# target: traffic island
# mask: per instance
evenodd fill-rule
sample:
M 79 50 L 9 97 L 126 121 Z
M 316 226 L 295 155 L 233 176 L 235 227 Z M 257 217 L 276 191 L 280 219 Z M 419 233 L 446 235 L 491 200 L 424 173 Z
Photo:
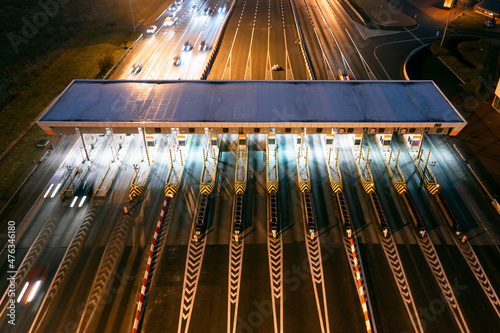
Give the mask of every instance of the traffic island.
M 401 4 L 397 1 L 377 0 L 379 1 L 363 0 L 344 0 L 347 5 L 366 26 L 372 29 L 395 30 L 402 30 L 418 25 L 415 19 L 402 12 Z

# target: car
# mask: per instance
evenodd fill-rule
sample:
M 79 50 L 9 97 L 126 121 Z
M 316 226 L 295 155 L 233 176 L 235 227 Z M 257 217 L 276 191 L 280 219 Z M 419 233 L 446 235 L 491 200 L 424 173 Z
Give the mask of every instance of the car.
M 49 269 L 49 265 L 47 264 L 45 265 L 40 265 L 36 266 L 31 270 L 27 276 L 26 281 L 16 301 L 21 304 L 26 304 L 32 301 L 40 289 L 47 275 Z
M 136 74 L 140 72 L 142 68 L 142 64 L 143 63 L 139 62 L 135 64 L 131 67 L 130 74 Z
M 276 64 L 274 65 L 273 65 L 271 69 L 273 70 L 271 71 L 280 71 L 284 69 L 280 66 L 281 65 Z
M 206 51 L 210 49 L 211 48 L 209 44 L 204 40 L 205 41 L 200 42 L 199 46 L 199 50 L 202 51 Z
M 173 61 L 173 65 L 178 66 L 182 64 L 182 60 L 181 55 L 177 55 L 179 56 L 174 57 Z
M 191 51 L 193 49 L 193 45 L 192 45 L 190 40 L 189 40 L 185 42 L 182 48 L 183 51 Z
M 350 79 L 348 75 L 344 73 L 340 73 L 339 75 L 339 79 L 345 81 L 351 80 Z
M 178 10 L 178 6 L 175 4 L 171 4 L 168 8 L 168 12 L 174 13 Z
M 226 5 L 222 5 L 222 6 L 218 8 L 218 12 L 221 13 L 225 13 L 227 9 Z
M 495 21 L 488 21 L 490 20 L 484 22 L 484 23 L 486 27 L 494 27 L 496 25 Z
M 211 8 L 209 7 L 208 7 L 203 11 L 203 15 L 207 16 L 211 14 L 212 12 Z
M 190 12 L 194 12 L 197 11 L 198 7 L 197 5 L 193 5 L 189 10 Z
M 145 31 L 150 34 L 154 34 L 157 30 L 157 26 L 156 25 L 152 25 Z
M 177 22 L 179 18 L 176 16 L 169 16 L 165 19 L 164 24 L 166 26 L 172 26 Z
M 175 0 L 175 4 L 177 5 L 181 5 L 184 1 L 185 0 Z

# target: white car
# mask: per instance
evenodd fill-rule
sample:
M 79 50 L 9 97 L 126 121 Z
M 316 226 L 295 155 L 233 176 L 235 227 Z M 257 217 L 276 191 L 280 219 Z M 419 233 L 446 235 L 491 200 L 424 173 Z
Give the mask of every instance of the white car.
M 202 51 L 208 51 L 210 48 L 210 44 L 209 44 L 204 40 L 205 41 L 201 41 L 199 45 L 199 50 Z
M 173 65 L 178 66 L 182 64 L 182 60 L 181 55 L 177 55 L 179 56 L 174 57 L 173 61 Z
M 157 26 L 156 25 L 152 25 L 145 31 L 150 34 L 154 34 L 157 30 Z
M 197 5 L 193 5 L 190 9 L 189 11 L 191 12 L 195 12 L 198 8 L 198 6 Z
M 280 66 L 281 65 L 276 64 L 274 65 L 273 65 L 271 69 L 273 70 L 271 71 L 280 71 L 284 69 Z
M 136 74 L 140 72 L 142 68 L 142 66 L 141 62 L 139 62 L 132 66 L 132 67 L 130 71 L 130 74 Z
M 225 13 L 227 9 L 226 5 L 222 5 L 222 6 L 218 8 L 218 12 L 221 13 Z
M 165 19 L 164 24 L 166 26 L 172 26 L 178 21 L 178 17 L 176 16 L 170 16 Z
M 191 44 L 191 40 L 190 42 L 189 40 L 185 42 L 182 48 L 183 51 L 191 51 L 193 49 L 193 45 Z
M 203 15 L 207 16 L 211 14 L 212 12 L 211 8 L 209 7 L 208 7 L 203 11 Z

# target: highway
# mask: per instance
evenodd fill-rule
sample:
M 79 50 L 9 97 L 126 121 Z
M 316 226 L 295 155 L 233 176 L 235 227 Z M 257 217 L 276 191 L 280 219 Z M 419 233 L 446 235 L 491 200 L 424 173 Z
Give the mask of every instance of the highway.
M 167 9 L 151 24 L 156 26 L 158 30 L 153 33 L 144 32 L 144 37 L 133 49 L 125 59 L 112 74 L 111 79 L 163 80 L 170 79 L 195 80 L 199 79 L 211 52 L 212 46 L 226 15 L 227 11 L 219 11 L 219 8 L 229 8 L 231 1 L 219 0 L 202 1 L 198 0 L 186 0 L 174 10 Z M 179 18 L 172 26 L 164 24 L 168 16 Z M 131 72 L 132 68 L 140 63 L 140 69 L 137 73 Z M 207 44 L 207 49 L 200 49 L 200 44 L 203 40 Z M 180 64 L 174 64 L 174 58 L 181 56 Z M 214 11 L 207 15 L 203 12 L 209 7 Z M 184 44 L 190 40 L 190 46 L 186 49 Z
M 218 54 L 207 79 L 240 80 L 307 80 L 308 76 L 303 56 L 300 49 L 300 45 L 296 43 L 298 38 L 289 0 L 272 1 L 268 0 L 245 0 L 238 1 L 227 27 Z M 273 65 L 277 65 L 282 68 L 276 72 L 272 70 Z

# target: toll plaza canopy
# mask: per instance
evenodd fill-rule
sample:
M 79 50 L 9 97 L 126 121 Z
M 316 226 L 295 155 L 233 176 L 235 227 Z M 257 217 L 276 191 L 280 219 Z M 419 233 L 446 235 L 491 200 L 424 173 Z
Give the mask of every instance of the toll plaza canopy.
M 124 80 L 74 80 L 45 111 L 36 122 L 49 134 L 60 133 L 74 133 L 76 128 L 85 133 L 102 133 L 111 127 L 115 133 L 138 133 L 138 128 L 144 128 L 147 133 L 171 133 L 173 128 L 180 133 L 204 133 L 208 127 L 215 133 L 299 133 L 305 129 L 306 133 L 361 133 L 369 128 L 371 133 L 389 133 L 396 132 L 457 134 L 467 123 L 464 119 L 432 81 L 146 81 Z

